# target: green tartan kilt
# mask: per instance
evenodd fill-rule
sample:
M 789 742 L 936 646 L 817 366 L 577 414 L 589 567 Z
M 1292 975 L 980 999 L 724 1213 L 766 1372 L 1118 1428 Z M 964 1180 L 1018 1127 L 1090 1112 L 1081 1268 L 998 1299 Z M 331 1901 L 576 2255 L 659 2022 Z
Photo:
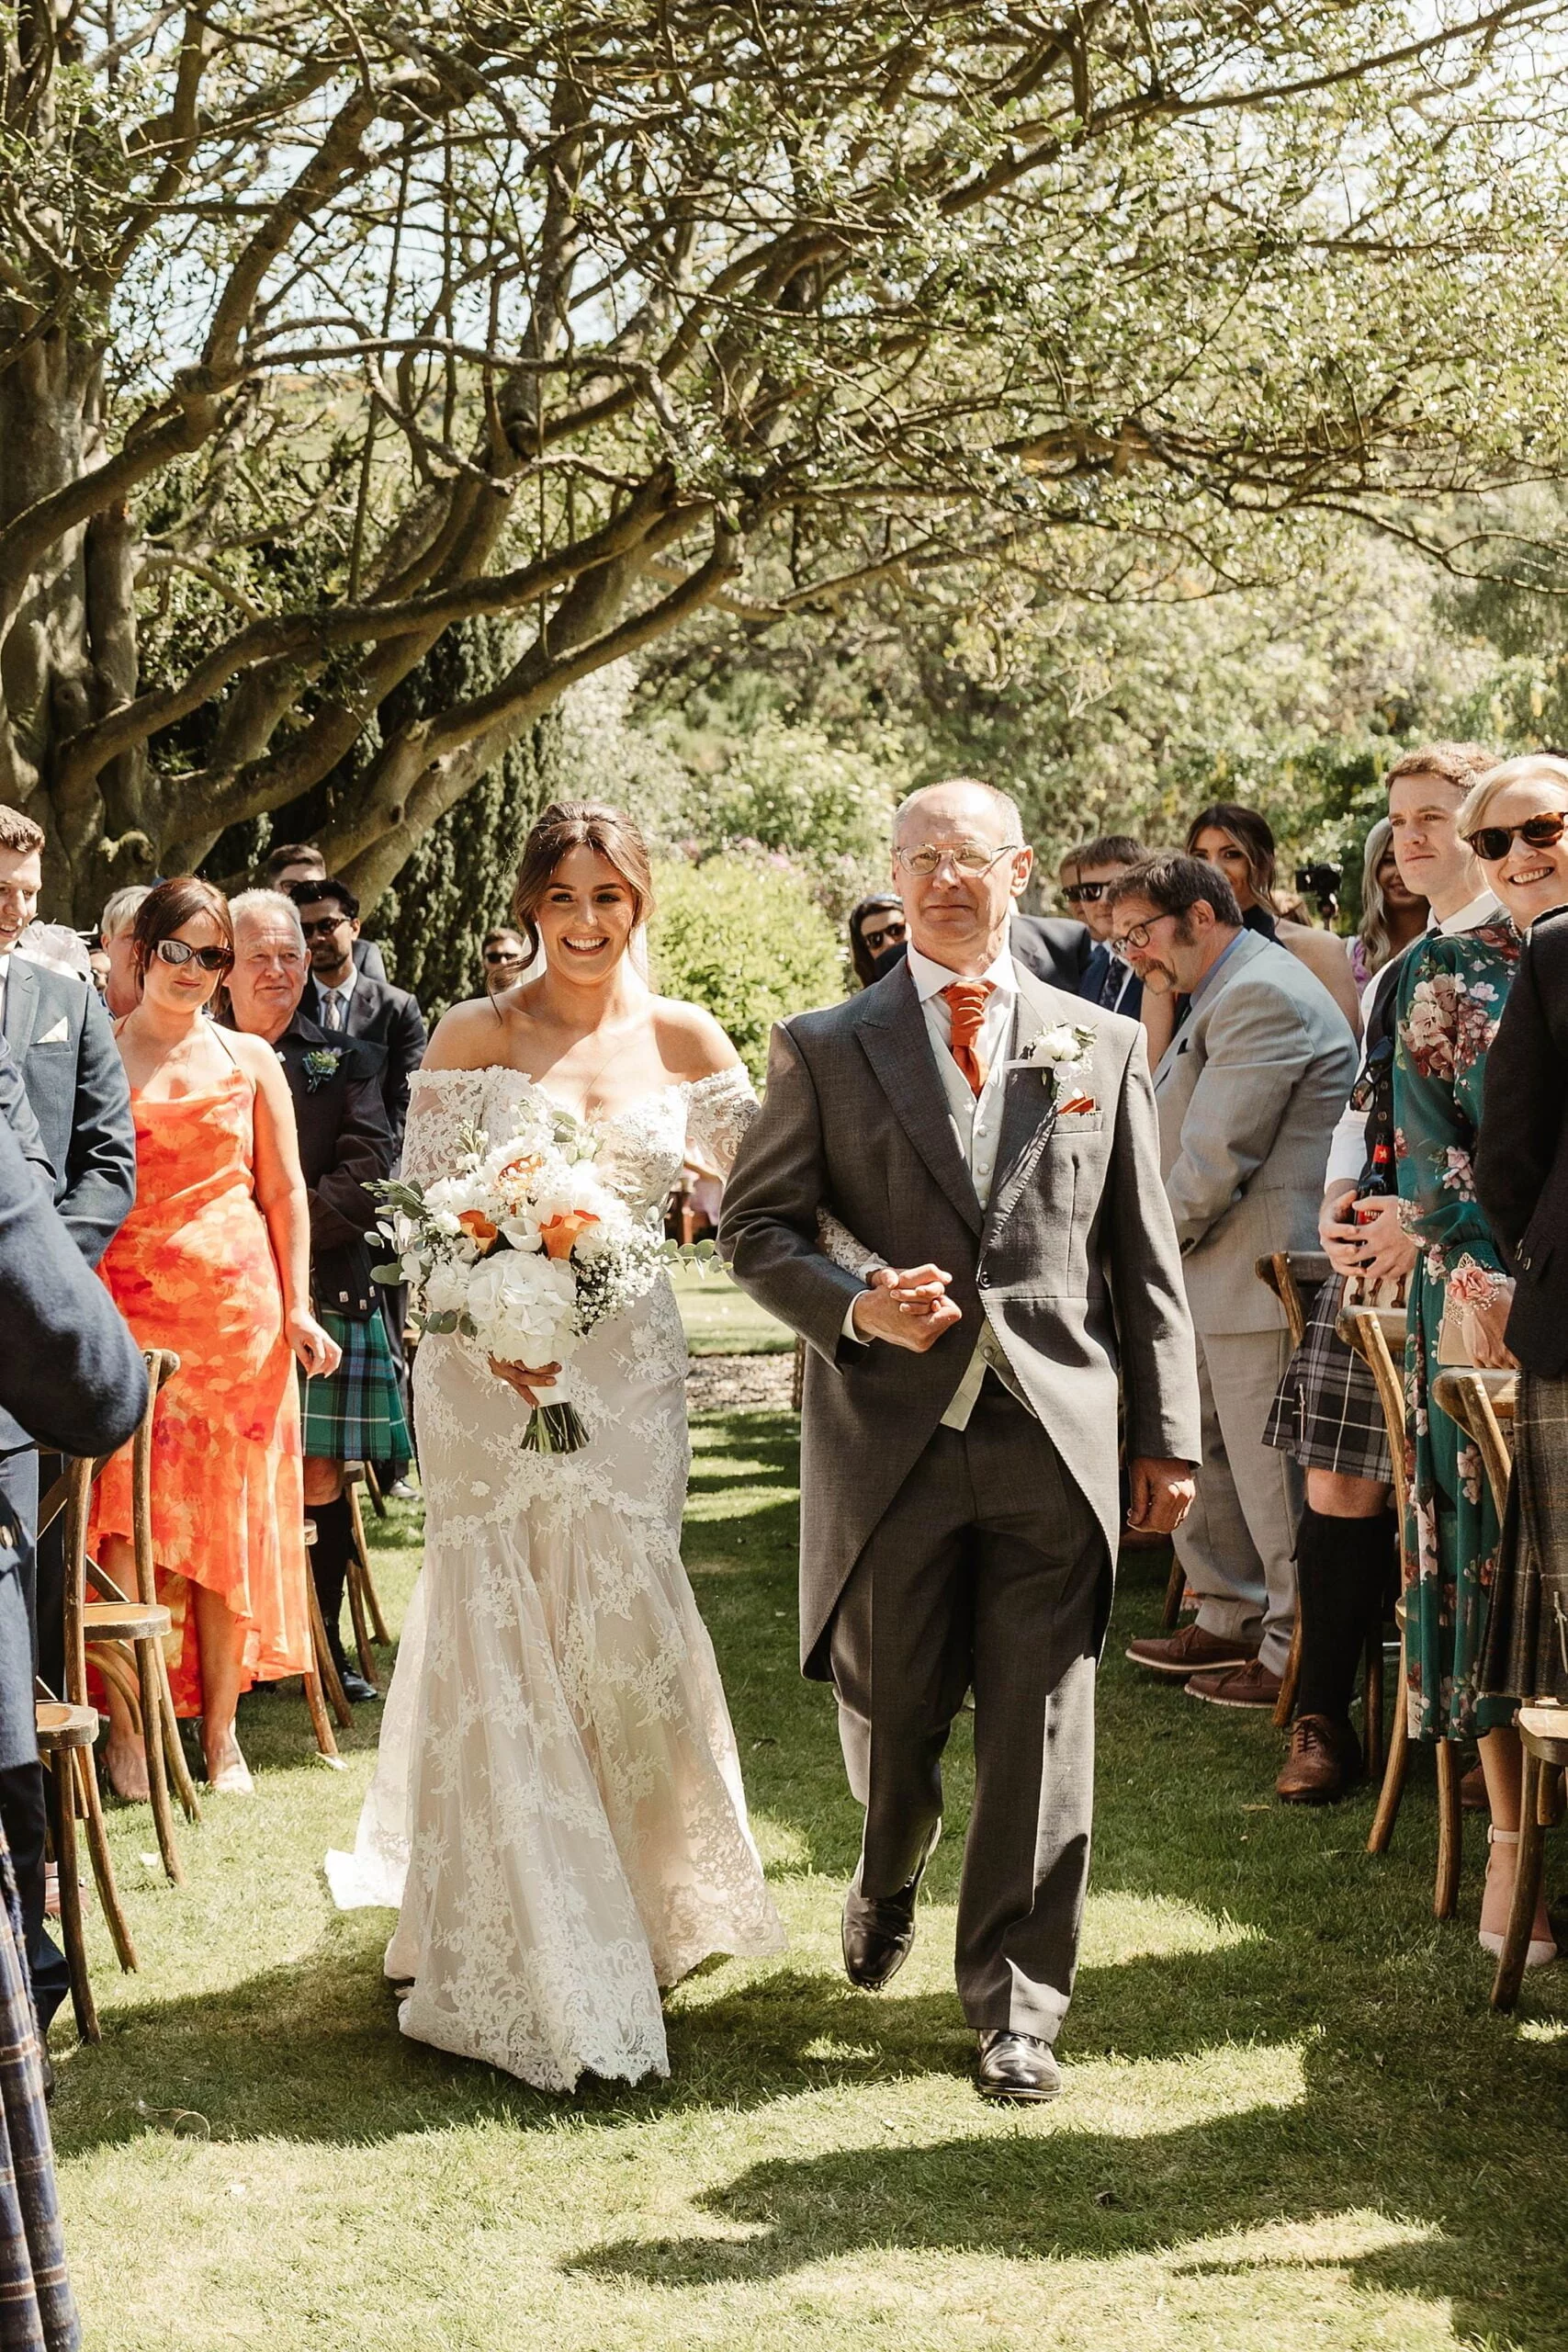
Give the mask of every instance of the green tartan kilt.
M 308 1379 L 299 1374 L 303 1453 L 336 1461 L 405 1461 L 412 1457 L 412 1449 L 384 1321 L 379 1312 L 359 1321 L 318 1306 L 317 1318 L 344 1351 L 335 1373 Z

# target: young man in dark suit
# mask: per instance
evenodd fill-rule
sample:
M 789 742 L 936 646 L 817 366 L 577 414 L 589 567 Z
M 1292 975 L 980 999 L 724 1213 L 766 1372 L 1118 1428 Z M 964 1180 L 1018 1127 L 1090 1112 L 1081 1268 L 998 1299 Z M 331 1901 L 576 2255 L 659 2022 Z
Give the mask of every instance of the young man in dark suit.
M 264 865 L 264 886 L 287 896 L 296 881 L 325 879 L 329 870 L 322 852 L 313 843 L 290 843 L 276 846 L 269 854 Z M 389 978 L 381 949 L 375 941 L 360 936 L 354 941 L 353 958 L 356 969 L 371 978 L 383 982 Z
M 410 1079 L 423 1058 L 427 1033 L 414 996 L 357 970 L 352 952 L 359 934 L 359 900 L 344 883 L 330 877 L 293 883 L 288 892 L 298 909 L 312 967 L 302 1007 L 306 1016 L 330 1035 L 341 1032 L 381 1048 L 386 1057 L 380 1079 L 388 1119 L 399 1151 L 406 1118 Z

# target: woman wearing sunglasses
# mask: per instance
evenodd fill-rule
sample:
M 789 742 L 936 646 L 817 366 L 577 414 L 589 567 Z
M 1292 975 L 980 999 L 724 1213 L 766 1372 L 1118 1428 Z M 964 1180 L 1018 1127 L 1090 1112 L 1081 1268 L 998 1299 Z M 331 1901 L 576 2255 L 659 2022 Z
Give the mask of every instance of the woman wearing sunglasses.
M 882 893 L 863 899 L 852 910 L 849 922 L 852 964 L 860 987 L 865 988 L 892 969 L 907 944 L 907 927 L 901 899 L 895 894 Z
M 181 1361 L 160 1402 L 152 1475 L 153 1540 L 161 1598 L 170 1609 L 180 1654 L 170 1673 L 178 1713 L 200 1717 L 209 1779 L 219 1792 L 250 1793 L 252 1782 L 234 1732 L 238 1696 L 253 1682 L 302 1672 L 311 1666 L 296 1359 L 309 1375 L 334 1370 L 341 1351 L 309 1312 L 309 1214 L 289 1093 L 280 1065 L 264 1041 L 220 1028 L 205 1016 L 234 952 L 227 900 L 209 883 L 185 876 L 160 883 L 137 910 L 132 946 L 141 1000 L 116 1031 L 130 1086 L 138 1153 L 137 1204 L 102 1261 L 102 1275 L 141 1346 L 174 1350 Z M 95 1490 L 92 1529 L 96 1556 L 123 1588 L 134 1590 L 130 1448 L 107 1464 Z M 145 1758 L 122 1701 L 111 1689 L 107 1768 L 121 1795 L 146 1797 Z
M 1431 1399 L 1432 1382 L 1446 1363 L 1509 1363 L 1503 1340 L 1513 1284 L 1476 1188 L 1475 1159 L 1491 1054 L 1521 956 L 1521 936 L 1540 911 L 1568 898 L 1561 849 L 1568 768 L 1553 778 L 1538 759 L 1499 765 L 1474 786 L 1459 811 L 1458 826 L 1504 912 L 1472 930 L 1446 936 L 1433 932 L 1408 955 L 1399 985 L 1393 1101 L 1400 1188 L 1408 1228 L 1423 1247 L 1410 1279 L 1405 1379 L 1408 1438 L 1414 1466 L 1406 1538 L 1405 1646 L 1414 1735 L 1425 1739 L 1477 1737 L 1492 1819 L 1480 1941 L 1499 1951 L 1512 1895 L 1518 1827 L 1521 1761 L 1511 1697 L 1486 1686 L 1482 1659 L 1499 1567 L 1500 1528 L 1476 1449 Z M 1535 1965 L 1557 1957 L 1543 1906 L 1531 1934 Z
M 1478 1363 L 1519 1363 L 1514 1430 L 1515 1498 L 1506 1521 L 1480 1679 L 1483 1690 L 1508 1702 L 1568 1704 L 1568 760 L 1538 754 L 1500 766 L 1465 803 L 1461 820 L 1489 879 L 1528 938 L 1488 1065 L 1486 1104 L 1476 1166 L 1477 1189 L 1513 1278 L 1500 1291 L 1498 1309 L 1475 1334 Z M 1537 1962 L 1550 1955 L 1550 1930 L 1538 1915 L 1529 1957 Z

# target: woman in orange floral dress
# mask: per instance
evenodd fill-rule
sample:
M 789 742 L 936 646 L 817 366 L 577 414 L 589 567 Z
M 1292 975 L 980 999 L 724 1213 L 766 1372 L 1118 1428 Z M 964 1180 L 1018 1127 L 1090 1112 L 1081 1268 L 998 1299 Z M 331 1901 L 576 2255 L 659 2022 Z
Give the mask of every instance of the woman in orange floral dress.
M 331 1372 L 340 1351 L 309 1312 L 309 1215 L 289 1094 L 281 1068 L 263 1041 L 218 1028 L 205 1012 L 234 954 L 227 901 L 211 885 L 188 876 L 158 885 L 137 912 L 132 945 L 142 998 L 117 1032 L 131 1090 L 138 1148 L 138 1202 L 101 1264 L 102 1275 L 141 1345 L 175 1350 L 181 1368 L 164 1391 L 155 1425 L 152 1483 L 153 1539 L 161 1597 L 171 1608 L 178 1653 L 171 1673 L 178 1713 L 200 1717 L 209 1781 L 220 1792 L 248 1793 L 252 1783 L 233 1729 L 239 1694 L 253 1682 L 307 1670 L 310 1658 L 296 1359 L 309 1374 Z M 132 1584 L 130 1448 L 107 1464 L 96 1488 L 92 1529 L 96 1556 L 121 1585 Z M 121 1700 L 110 1691 L 107 1760 L 114 1785 L 126 1796 L 146 1794 L 145 1763 Z

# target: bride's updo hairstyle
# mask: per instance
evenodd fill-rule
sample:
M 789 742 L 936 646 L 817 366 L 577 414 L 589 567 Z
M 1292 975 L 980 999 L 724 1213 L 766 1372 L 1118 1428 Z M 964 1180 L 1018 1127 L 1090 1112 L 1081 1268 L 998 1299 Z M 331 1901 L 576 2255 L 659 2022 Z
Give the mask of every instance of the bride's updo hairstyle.
M 573 849 L 585 846 L 611 864 L 632 892 L 637 923 L 646 922 L 654 909 L 652 877 L 648 848 L 637 827 L 610 805 L 597 802 L 561 802 L 547 807 L 537 819 L 525 840 L 512 901 L 512 917 L 528 949 L 530 959 L 539 952 L 540 937 L 535 916 L 561 861 Z

